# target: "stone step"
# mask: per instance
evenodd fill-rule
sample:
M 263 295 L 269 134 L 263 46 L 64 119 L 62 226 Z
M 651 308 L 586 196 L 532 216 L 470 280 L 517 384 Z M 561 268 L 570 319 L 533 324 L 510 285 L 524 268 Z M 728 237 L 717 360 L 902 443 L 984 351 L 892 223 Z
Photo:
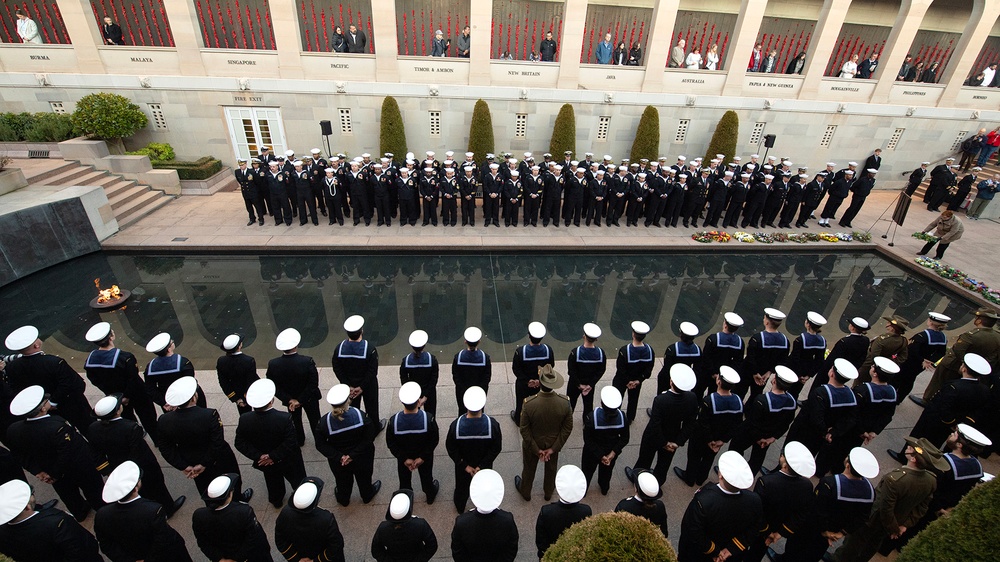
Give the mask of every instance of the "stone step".
M 106 187 L 118 181 L 120 178 L 111 175 L 103 171 L 92 171 L 89 173 L 75 178 L 69 185 L 94 186 Z
M 49 177 L 43 182 L 32 182 L 35 183 L 43 183 L 47 185 L 59 186 L 64 185 L 73 185 L 78 178 L 94 173 L 93 168 L 88 166 L 81 166 L 77 165 L 58 174 Z
M 175 198 L 156 191 L 150 191 L 150 193 L 158 194 L 156 198 L 148 199 L 144 205 L 135 208 L 127 214 L 123 215 L 116 213 L 116 219 L 119 225 L 120 230 L 132 224 L 174 200 Z
M 114 175 L 115 182 L 105 186 L 105 193 L 110 200 L 118 195 L 125 190 L 137 185 L 136 180 L 124 180 Z
M 149 188 L 145 186 L 140 186 L 134 185 L 124 190 L 120 190 L 114 197 L 109 197 L 109 202 L 113 210 L 117 213 L 134 199 L 146 193 L 150 192 Z
M 28 176 L 26 173 L 26 179 L 29 184 L 44 184 L 51 178 L 65 173 L 69 171 L 80 167 L 78 163 L 65 161 L 61 165 L 42 171 L 34 175 Z
M 132 196 L 121 202 L 117 207 L 113 203 L 112 206 L 116 218 L 119 222 L 119 227 L 122 227 L 122 222 L 138 212 L 140 217 L 145 214 L 144 208 L 148 204 L 155 200 L 166 196 L 161 192 L 151 190 L 144 186 L 138 186 L 134 189 L 138 191 Z

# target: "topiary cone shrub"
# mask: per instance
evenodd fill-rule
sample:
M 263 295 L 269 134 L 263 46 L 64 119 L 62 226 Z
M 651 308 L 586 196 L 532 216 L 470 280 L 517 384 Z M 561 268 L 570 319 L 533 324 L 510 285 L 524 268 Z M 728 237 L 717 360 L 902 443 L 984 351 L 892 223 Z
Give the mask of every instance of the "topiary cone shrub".
M 937 561 L 992 562 L 998 559 L 1000 548 L 1000 536 L 996 532 L 997 523 L 1000 519 L 1000 480 L 996 479 L 972 489 L 947 516 L 939 518 L 909 541 L 896 558 L 896 562 L 926 562 Z
M 484 162 L 487 154 L 491 153 L 495 153 L 495 140 L 491 114 L 488 104 L 480 98 L 475 104 L 471 122 L 468 147 L 468 151 L 475 153 L 474 160 L 477 162 Z
M 564 104 L 561 108 L 556 118 L 550 143 L 549 151 L 557 161 L 565 151 L 571 151 L 576 155 L 575 140 L 576 135 L 575 116 L 573 108 L 570 104 Z
M 126 98 L 116 94 L 102 92 L 87 95 L 80 99 L 72 116 L 73 126 L 83 134 L 112 142 L 117 146 L 119 154 L 124 151 L 122 139 L 130 137 L 147 125 L 148 119 L 139 107 Z
M 631 514 L 610 512 L 592 516 L 572 526 L 561 534 L 557 541 L 544 553 L 543 562 L 677 562 L 677 557 L 673 548 L 657 527 L 645 519 Z
M 736 154 L 736 146 L 739 133 L 739 118 L 735 111 L 729 110 L 723 115 L 718 124 L 714 133 L 704 160 L 707 163 L 714 159 L 716 154 L 723 154 L 726 156 L 721 163 L 724 166 L 729 163 Z
M 394 154 L 394 158 L 402 162 L 407 151 L 404 124 L 398 102 L 392 96 L 387 96 L 383 101 L 381 111 L 380 134 L 380 150 L 382 154 L 389 152 Z
M 644 111 L 640 119 L 636 132 L 630 155 L 630 162 L 637 162 L 643 158 L 653 161 L 657 160 L 659 152 L 660 131 L 658 110 L 652 106 L 647 106 Z

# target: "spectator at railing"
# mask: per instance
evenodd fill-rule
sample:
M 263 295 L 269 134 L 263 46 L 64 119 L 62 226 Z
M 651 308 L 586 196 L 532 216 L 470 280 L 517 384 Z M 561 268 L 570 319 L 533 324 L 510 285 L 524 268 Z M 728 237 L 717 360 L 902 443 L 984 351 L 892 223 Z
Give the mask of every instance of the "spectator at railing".
M 450 46 L 450 40 L 445 40 L 443 31 L 439 29 L 435 33 L 435 37 L 432 43 L 432 48 L 431 57 L 446 57 Z
M 934 61 L 921 75 L 919 82 L 928 83 L 937 83 L 937 70 L 939 63 Z
M 777 54 L 776 50 L 771 49 L 768 53 L 766 57 L 762 61 L 758 72 L 765 73 L 772 73 L 776 72 L 777 68 Z
M 685 63 L 686 68 L 690 70 L 698 70 L 702 63 L 702 56 L 699 48 L 697 48 L 687 55 Z
M 911 68 L 914 66 L 912 56 L 909 54 L 907 54 L 902 64 L 899 72 L 896 79 L 898 81 L 904 81 Z
M 499 60 L 505 60 L 510 61 L 515 60 L 509 51 L 504 51 L 501 55 Z
M 349 52 L 348 51 L 347 43 L 341 26 L 336 26 L 330 40 L 330 52 L 343 53 Z
M 708 52 L 705 57 L 705 69 L 710 70 L 717 70 L 720 59 L 718 51 L 718 44 L 712 44 Z
M 918 61 L 915 66 L 911 67 L 903 81 L 909 82 L 913 82 L 918 81 L 918 77 L 919 79 L 923 73 L 925 65 L 924 61 Z
M 764 55 L 762 48 L 762 44 L 758 43 L 755 46 L 751 54 L 747 69 L 748 72 L 759 72 L 760 70 Z
M 613 53 L 612 60 L 612 64 L 617 65 L 626 65 L 628 62 L 628 49 L 624 41 L 620 41 L 615 49 Z
M 599 43 L 595 52 L 595 56 L 597 64 L 610 64 L 612 60 L 613 46 L 611 39 L 612 38 L 610 33 L 606 33 L 603 41 Z
M 358 27 L 350 23 L 348 33 L 345 37 L 346 42 L 349 53 L 365 53 L 367 45 L 367 38 L 365 33 L 357 28 Z
M 537 51 L 532 50 L 529 55 L 528 61 L 531 62 L 538 62 L 541 60 L 539 55 L 535 52 Z
M 984 81 L 985 76 L 983 72 L 980 72 L 974 76 L 970 76 L 963 84 L 963 86 L 982 86 Z
M 839 74 L 839 78 L 855 78 L 858 72 L 858 61 L 859 57 L 857 54 L 853 54 L 848 61 L 844 63 Z
M 672 68 L 680 68 L 684 66 L 685 60 L 685 52 L 686 42 L 684 39 L 680 39 L 677 44 L 673 47 L 669 61 L 668 66 Z
M 991 63 L 980 73 L 981 79 L 979 83 L 974 85 L 987 87 L 992 86 L 996 86 L 996 78 L 997 80 L 996 71 L 998 66 L 996 62 Z
M 786 74 L 796 74 L 801 75 L 804 69 L 805 62 L 806 58 L 806 52 L 801 52 L 800 54 L 791 60 L 786 68 Z
M 541 42 L 539 51 L 540 57 L 542 62 L 554 62 L 554 58 L 558 47 L 557 43 L 553 38 L 553 33 L 549 30 L 545 35 L 545 39 Z
M 44 42 L 40 35 L 36 24 L 26 13 L 19 9 L 14 11 L 17 18 L 17 33 L 23 43 L 43 44 Z
M 878 65 L 879 54 L 874 52 L 869 56 L 869 58 L 859 64 L 856 78 L 869 79 L 873 78 Z
M 629 56 L 628 65 L 635 66 L 641 66 L 642 62 L 642 50 L 638 42 L 634 42 L 629 52 Z
M 463 58 L 469 58 L 471 49 L 470 26 L 466 25 L 463 29 L 462 34 L 456 39 L 457 47 L 457 56 Z
M 123 33 L 121 27 L 114 22 L 110 16 L 105 16 L 103 19 L 104 23 L 102 26 L 102 34 L 105 44 L 110 45 L 124 45 Z

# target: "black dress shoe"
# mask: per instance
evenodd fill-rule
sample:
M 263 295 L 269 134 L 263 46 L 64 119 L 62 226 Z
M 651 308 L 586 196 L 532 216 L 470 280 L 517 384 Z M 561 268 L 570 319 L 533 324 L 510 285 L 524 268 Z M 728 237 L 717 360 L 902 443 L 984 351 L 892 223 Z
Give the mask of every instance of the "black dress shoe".
M 910 394 L 908 397 L 911 401 L 921 407 L 926 407 L 926 402 L 922 397 L 915 394 Z
M 673 471 L 687 486 L 692 487 L 694 486 L 694 482 L 688 479 L 685 470 L 684 470 L 677 466 L 673 467 Z
M 885 450 L 889 456 L 901 464 L 906 464 L 907 460 L 904 454 L 897 451 L 890 449 Z
M 251 488 L 246 488 L 242 493 L 238 501 L 245 503 L 249 503 L 252 498 L 254 494 L 254 490 Z
M 385 429 L 386 425 L 386 419 L 380 419 L 378 423 L 379 423 L 379 428 L 377 433 L 381 432 Z
M 258 222 L 259 226 L 263 226 L 264 224 L 264 220 L 262 217 Z
M 272 501 L 270 502 L 272 506 L 276 508 L 276 509 L 280 509 L 284 507 L 284 503 L 282 498 L 282 500 Z
M 635 469 L 629 466 L 625 466 L 624 472 L 627 478 L 630 482 L 634 482 L 635 480 Z
M 429 505 L 433 504 L 440 489 L 440 484 L 438 480 L 434 480 L 432 484 L 432 491 L 427 494 L 427 504 Z
M 716 475 L 720 474 L 719 473 L 719 467 L 716 465 L 717 466 L 713 466 L 713 470 Z
M 167 518 L 171 517 L 174 514 L 183 506 L 186 500 L 186 496 L 183 495 L 176 498 L 171 506 L 171 508 L 167 516 Z
M 247 224 L 247 226 L 252 226 L 256 221 L 255 219 L 251 219 Z
M 523 497 L 523 493 L 522 495 L 521 490 L 522 479 L 520 475 L 515 475 L 514 477 L 514 481 L 515 487 L 519 494 Z
M 519 424 L 519 420 L 516 418 L 514 409 L 513 411 L 512 409 L 510 412 L 510 417 L 512 421 L 516 424 Z
M 647 416 L 651 417 L 652 413 L 651 407 L 646 409 Z
M 337 502 L 341 505 L 345 507 L 349 506 L 350 502 L 350 496 L 343 500 L 340 499 L 340 491 L 335 486 L 334 491 L 336 499 L 337 497 Z
M 59 499 L 52 499 L 40 505 L 36 506 L 37 511 L 43 511 L 47 509 L 50 509 L 54 507 L 59 503 Z
M 372 494 L 367 498 L 362 498 L 363 503 L 366 504 L 370 503 L 378 493 L 380 491 L 382 484 L 380 480 L 376 480 L 376 481 L 372 483 Z

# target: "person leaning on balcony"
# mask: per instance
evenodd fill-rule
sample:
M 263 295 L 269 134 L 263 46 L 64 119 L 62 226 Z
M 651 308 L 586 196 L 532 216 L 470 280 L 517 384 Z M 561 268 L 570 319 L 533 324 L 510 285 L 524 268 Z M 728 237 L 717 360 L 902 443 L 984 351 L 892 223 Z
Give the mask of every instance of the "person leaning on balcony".
M 629 51 L 629 55 L 627 64 L 633 66 L 642 66 L 642 51 L 641 47 L 638 42 L 634 42 L 632 46 Z
M 925 62 L 920 61 L 915 64 L 917 65 L 911 67 L 904 78 L 904 82 L 912 82 L 917 81 L 917 78 L 921 76 L 925 66 Z
M 348 52 L 348 46 L 341 26 L 336 26 L 330 40 L 330 52 L 344 53 Z
M 873 52 L 868 59 L 859 64 L 857 78 L 869 79 L 873 78 L 878 65 L 879 53 Z
M 938 62 L 934 62 L 922 73 L 918 81 L 925 83 L 937 83 L 937 71 L 939 64 Z
M 612 59 L 613 45 L 611 41 L 611 33 L 606 33 L 602 42 L 600 42 L 595 52 L 595 57 L 598 64 L 610 64 Z
M 103 17 L 102 34 L 106 45 L 124 45 L 123 34 L 121 27 L 114 22 L 110 16 Z
M 673 47 L 669 61 L 669 67 L 674 68 L 680 68 L 684 66 L 685 60 L 685 52 L 686 42 L 684 39 L 680 39 L 677 44 Z
M 469 58 L 471 47 L 470 27 L 466 25 L 457 39 L 457 44 L 458 56 L 462 58 Z
M 363 53 L 367 52 L 367 38 L 365 33 L 358 29 L 356 25 L 352 24 L 348 27 L 348 32 L 345 36 L 345 41 L 347 45 L 347 52 L 352 53 Z
M 904 81 L 911 68 L 914 66 L 912 56 L 908 53 L 905 58 L 897 75 L 896 81 Z
M 841 78 L 854 78 L 858 73 L 858 59 L 860 57 L 856 54 L 852 54 L 849 61 L 845 62 L 841 69 L 839 76 Z
M 805 62 L 806 58 L 806 52 L 802 52 L 797 56 L 791 60 L 786 68 L 786 74 L 796 74 L 801 75 L 804 69 Z
M 764 55 L 762 49 L 762 45 L 759 43 L 755 45 L 751 55 L 746 72 L 759 72 Z
M 773 73 L 777 71 L 777 51 L 772 49 L 763 60 L 759 68 L 759 72 L 766 73 Z
M 699 69 L 702 63 L 702 57 L 700 51 L 701 50 L 697 48 L 687 55 L 685 63 L 686 68 L 690 70 L 695 70 Z
M 431 57 L 446 57 L 450 46 L 450 40 L 445 40 L 443 31 L 439 29 L 435 32 L 435 36 L 432 45 Z
M 626 65 L 628 62 L 628 49 L 624 41 L 620 41 L 615 49 L 613 53 L 612 60 L 612 64 L 617 65 Z
M 720 60 L 720 56 L 718 52 L 718 44 L 712 44 L 708 52 L 705 57 L 705 70 L 717 70 Z
M 540 44 L 539 52 L 542 62 L 554 62 L 554 58 L 558 47 L 557 43 L 553 38 L 552 30 L 545 33 L 545 39 Z
M 24 43 L 43 44 L 44 42 L 40 36 L 38 28 L 36 24 L 24 11 L 17 9 L 15 13 L 17 20 L 16 24 L 18 35 Z
M 979 82 L 973 85 L 986 87 L 995 85 L 994 83 L 996 76 L 996 72 L 998 63 L 994 62 L 988 65 L 983 71 L 979 73 Z

